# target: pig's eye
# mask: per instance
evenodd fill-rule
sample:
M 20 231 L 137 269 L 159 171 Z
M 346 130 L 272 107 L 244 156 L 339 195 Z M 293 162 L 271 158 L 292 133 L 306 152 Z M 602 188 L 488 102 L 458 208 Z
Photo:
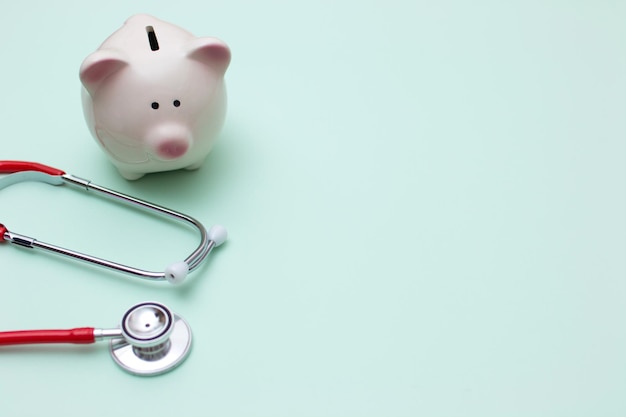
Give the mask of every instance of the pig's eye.
M 159 108 L 159 103 L 157 102 L 152 102 L 151 107 L 156 110 L 157 109 Z
M 173 103 L 173 104 L 175 107 L 179 107 L 181 104 L 182 103 L 178 100 L 174 100 Z

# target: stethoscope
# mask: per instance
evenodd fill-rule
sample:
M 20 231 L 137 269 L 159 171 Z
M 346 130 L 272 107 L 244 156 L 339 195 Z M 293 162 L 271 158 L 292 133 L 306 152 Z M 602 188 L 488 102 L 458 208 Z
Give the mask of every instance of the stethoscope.
M 132 374 L 144 376 L 158 375 L 170 371 L 184 361 L 190 352 L 192 337 L 191 330 L 186 321 L 162 304 L 154 302 L 143 302 L 130 307 L 123 316 L 119 328 L 105 329 L 85 327 L 61 330 L 29 330 L 0 332 L 0 345 L 13 345 L 55 343 L 90 344 L 100 340 L 110 339 L 109 349 L 113 359 L 124 370 Z
M 191 224 L 200 232 L 201 241 L 199 245 L 185 260 L 169 264 L 163 272 L 154 272 L 132 267 L 50 244 L 8 230 L 6 226 L 0 223 L 0 235 L 4 240 L 22 247 L 40 249 L 115 270 L 149 280 L 166 280 L 171 283 L 178 284 L 184 281 L 188 273 L 198 267 L 214 248 L 222 244 L 227 239 L 227 232 L 224 227 L 217 225 L 210 228 L 208 232 L 200 222 L 190 216 L 107 188 L 95 184 L 88 180 L 68 174 L 61 170 L 37 163 L 20 161 L 0 161 L 0 174 L 9 174 L 0 179 L 0 190 L 16 183 L 27 181 L 38 181 L 53 185 L 62 185 L 67 184 L 81 188 L 87 191 L 93 191 L 116 201 Z

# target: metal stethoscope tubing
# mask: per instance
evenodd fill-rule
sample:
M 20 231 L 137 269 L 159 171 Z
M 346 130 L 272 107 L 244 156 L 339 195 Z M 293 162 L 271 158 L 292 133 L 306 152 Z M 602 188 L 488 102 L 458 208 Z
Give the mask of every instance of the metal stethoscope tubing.
M 191 330 L 187 322 L 164 305 L 156 302 L 141 302 L 129 308 L 123 316 L 119 327 L 107 329 L 87 327 L 59 330 L 28 330 L 0 332 L 0 346 L 32 344 L 55 344 L 59 343 L 88 344 L 101 340 L 110 339 L 109 349 L 113 359 L 124 370 L 135 375 L 148 376 L 163 374 L 173 369 L 185 360 L 190 351 L 192 338 Z
M 227 238 L 227 232 L 225 228 L 219 225 L 212 226 L 208 232 L 199 221 L 190 216 L 95 184 L 88 180 L 66 173 L 61 170 L 37 163 L 18 161 L 0 161 L 0 173 L 10 174 L 0 179 L 0 189 L 16 183 L 27 181 L 36 181 L 54 185 L 62 185 L 66 184 L 97 193 L 119 202 L 139 208 L 143 210 L 184 222 L 195 227 L 200 233 L 200 244 L 185 260 L 169 264 L 163 272 L 154 272 L 125 265 L 76 251 L 40 241 L 36 239 L 10 231 L 6 226 L 0 223 L 0 237 L 6 241 L 23 247 L 40 249 L 115 270 L 149 280 L 166 280 L 171 283 L 178 284 L 184 281 L 188 273 L 196 269 L 215 247 L 220 246 Z

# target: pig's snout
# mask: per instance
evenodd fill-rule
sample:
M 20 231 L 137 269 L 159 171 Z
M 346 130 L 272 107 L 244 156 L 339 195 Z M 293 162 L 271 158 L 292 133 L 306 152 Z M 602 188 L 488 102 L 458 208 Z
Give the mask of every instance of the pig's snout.
M 168 139 L 158 144 L 156 148 L 156 152 L 159 158 L 166 159 L 166 160 L 175 159 L 179 158 L 186 154 L 189 148 L 189 144 L 187 140 L 181 139 Z
M 166 161 L 178 159 L 186 155 L 191 147 L 192 141 L 190 132 L 185 126 L 177 124 L 162 124 L 154 127 L 148 134 L 147 140 L 149 151 L 158 159 Z

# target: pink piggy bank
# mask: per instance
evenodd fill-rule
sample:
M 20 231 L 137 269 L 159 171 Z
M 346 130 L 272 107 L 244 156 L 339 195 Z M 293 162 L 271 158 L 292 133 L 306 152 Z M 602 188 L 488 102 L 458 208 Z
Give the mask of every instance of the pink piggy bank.
M 80 78 L 83 85 L 83 108 L 86 120 L 93 136 L 124 178 L 131 180 L 140 178 L 147 173 L 183 169 L 198 169 L 210 151 L 223 124 L 226 111 L 226 94 L 223 77 L 230 62 L 230 50 L 226 44 L 214 37 L 196 37 L 181 28 L 147 15 L 136 15 L 127 20 L 123 26 L 104 41 L 99 48 L 85 59 L 80 68 Z

